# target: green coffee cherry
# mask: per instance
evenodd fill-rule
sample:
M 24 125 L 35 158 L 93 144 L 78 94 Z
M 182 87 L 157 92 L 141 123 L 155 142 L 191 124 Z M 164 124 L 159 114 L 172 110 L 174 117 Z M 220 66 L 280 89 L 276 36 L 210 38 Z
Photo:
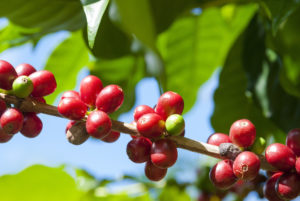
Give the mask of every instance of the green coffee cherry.
M 12 86 L 12 90 L 14 95 L 20 98 L 25 98 L 29 96 L 33 90 L 33 84 L 29 77 L 25 76 L 18 76 L 14 81 Z
M 176 136 L 181 134 L 183 131 L 185 127 L 185 123 L 184 119 L 181 115 L 177 114 L 173 114 L 168 117 L 166 121 L 166 129 L 168 133 L 168 134 Z
M 262 154 L 264 152 L 266 145 L 266 140 L 264 138 L 260 137 L 258 138 L 257 138 L 251 148 L 251 151 L 257 154 Z

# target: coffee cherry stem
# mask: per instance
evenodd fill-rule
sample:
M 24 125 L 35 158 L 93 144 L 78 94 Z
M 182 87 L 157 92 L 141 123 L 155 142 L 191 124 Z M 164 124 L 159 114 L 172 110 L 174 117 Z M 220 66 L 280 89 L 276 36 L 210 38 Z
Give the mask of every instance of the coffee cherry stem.
M 39 102 L 36 101 L 30 98 L 22 99 L 23 98 L 18 98 L 14 96 L 2 93 L 0 93 L 0 99 L 4 100 L 8 104 L 12 104 L 20 110 L 24 112 L 32 112 L 41 113 L 53 116 L 64 118 L 65 117 L 61 116 L 57 109 L 57 107 Z M 191 139 L 179 136 L 168 136 L 168 138 L 172 140 L 176 143 L 177 147 L 194 152 L 210 156 L 215 158 L 226 159 L 220 155 L 220 150 L 218 146 L 208 144 L 203 142 L 199 142 Z M 133 136 L 138 136 L 140 135 L 137 130 L 135 125 L 130 123 L 121 122 L 116 120 L 112 120 L 112 130 L 122 133 L 129 134 Z M 259 156 L 261 163 L 261 169 L 273 171 L 276 169 L 269 164 L 268 164 L 264 156 L 260 155 Z M 80 121 L 86 121 L 86 118 L 85 118 Z

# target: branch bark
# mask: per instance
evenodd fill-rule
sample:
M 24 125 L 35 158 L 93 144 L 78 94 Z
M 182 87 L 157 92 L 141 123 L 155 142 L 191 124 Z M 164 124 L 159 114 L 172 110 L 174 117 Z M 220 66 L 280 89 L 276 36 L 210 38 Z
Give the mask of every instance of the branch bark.
M 18 98 L 14 96 L 5 94 L 0 92 L 0 99 L 4 100 L 8 104 L 13 104 L 17 108 L 24 112 L 33 112 L 46 114 L 63 118 L 65 117 L 61 116 L 57 109 L 57 107 L 50 105 L 38 102 L 33 99 L 29 98 L 25 99 Z M 225 158 L 220 155 L 220 151 L 218 146 L 211 145 L 206 143 L 196 141 L 188 138 L 177 136 L 171 136 L 167 138 L 172 140 L 176 143 L 178 148 L 180 148 L 194 152 L 210 156 L 216 158 L 223 159 Z M 135 125 L 123 122 L 112 120 L 112 130 L 131 135 L 138 136 L 139 134 L 137 130 Z M 262 169 L 274 171 L 276 169 L 270 165 L 266 160 L 264 156 L 260 155 L 261 163 L 261 167 Z

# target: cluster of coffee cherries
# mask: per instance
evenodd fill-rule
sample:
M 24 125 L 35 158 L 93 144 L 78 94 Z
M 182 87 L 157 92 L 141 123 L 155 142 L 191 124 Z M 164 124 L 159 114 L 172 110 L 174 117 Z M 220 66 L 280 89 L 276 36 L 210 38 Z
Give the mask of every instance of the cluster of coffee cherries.
M 109 85 L 103 88 L 102 82 L 97 76 L 89 75 L 82 80 L 80 84 L 80 90 L 79 92 L 72 90 L 64 92 L 58 105 L 58 110 L 61 115 L 71 120 L 68 124 L 66 130 L 68 140 L 73 144 L 79 145 L 85 142 L 89 136 L 99 139 L 105 142 L 114 142 L 119 138 L 120 134 L 119 132 L 112 131 L 112 122 L 108 114 L 114 112 L 122 105 L 124 98 L 123 90 L 117 85 Z M 80 127 L 83 122 L 79 120 L 86 119 L 86 122 L 84 128 Z M 72 130 L 72 127 L 75 128 L 73 132 L 68 132 Z
M 265 146 L 265 141 L 261 138 L 255 140 L 256 134 L 255 126 L 247 119 L 242 119 L 233 123 L 230 129 L 229 136 L 222 133 L 216 133 L 211 135 L 208 139 L 208 144 L 216 145 L 220 147 L 232 143 L 238 146 L 241 150 L 234 160 L 226 159 L 219 162 L 211 169 L 209 177 L 212 183 L 219 189 L 229 189 L 238 182 L 245 182 L 254 180 L 258 175 L 260 167 L 260 160 L 258 156 L 263 153 Z M 264 195 L 268 200 L 275 201 L 281 201 L 295 199 L 300 193 L 300 159 L 296 157 L 300 155 L 300 129 L 293 129 L 288 134 L 286 140 L 286 145 L 278 143 L 274 143 L 268 146 L 265 151 L 265 159 L 275 170 L 267 172 L 268 179 L 264 185 L 263 191 Z
M 133 136 L 133 139 L 127 144 L 127 154 L 130 160 L 136 163 L 145 163 L 145 174 L 148 179 L 154 181 L 159 181 L 165 177 L 168 168 L 174 165 L 177 159 L 177 147 L 175 143 L 166 136 L 184 136 L 185 121 L 181 115 L 184 107 L 184 101 L 180 95 L 172 91 L 168 91 L 160 96 L 154 109 L 146 105 L 141 105 L 135 108 L 134 115 L 134 123 L 140 135 L 138 136 Z
M 45 103 L 45 99 L 43 97 L 48 95 L 54 92 L 57 86 L 56 81 L 54 75 L 50 72 L 45 70 L 37 71 L 34 67 L 29 64 L 24 63 L 19 65 L 15 68 L 8 62 L 0 59 L 0 89 L 1 93 L 9 94 L 21 98 L 29 98 L 34 101 Z M 3 100 L 0 100 L 0 126 L 0 143 L 8 142 L 13 136 L 15 134 L 19 132 L 25 136 L 31 138 L 38 136 L 41 131 L 43 126 L 42 122 L 35 112 L 24 112 L 22 113 L 19 109 L 12 107 Z

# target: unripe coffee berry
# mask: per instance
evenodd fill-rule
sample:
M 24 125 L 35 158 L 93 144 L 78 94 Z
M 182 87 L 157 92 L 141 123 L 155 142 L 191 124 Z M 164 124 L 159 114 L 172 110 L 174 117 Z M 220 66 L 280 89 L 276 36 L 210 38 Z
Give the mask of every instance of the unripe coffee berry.
M 31 74 L 29 77 L 33 83 L 34 88 L 32 94 L 30 94 L 34 97 L 41 97 L 46 96 L 54 92 L 57 86 L 55 78 L 52 72 L 44 70 L 40 71 L 38 71 Z
M 223 143 L 232 143 L 228 135 L 221 133 L 215 133 L 211 135 L 210 135 L 207 141 L 207 143 L 213 145 L 218 146 Z
M 64 98 L 59 102 L 58 109 L 59 113 L 65 117 L 74 120 L 78 120 L 82 119 L 85 115 L 87 111 L 87 107 L 84 102 L 83 103 L 80 99 L 72 98 Z
M 294 168 L 296 159 L 296 157 L 292 150 L 286 146 L 282 144 L 278 143 L 275 143 L 268 146 L 265 152 L 265 156 L 268 163 L 269 163 L 273 166 L 279 170 L 284 171 L 288 171 Z
M 97 77 L 93 75 L 89 75 L 82 80 L 80 84 L 80 97 L 83 102 L 90 106 L 94 106 L 98 95 L 103 88 L 102 81 Z
M 124 94 L 122 88 L 117 85 L 109 85 L 105 87 L 104 87 L 98 95 L 96 101 L 96 105 L 97 109 L 101 110 L 107 113 L 111 113 L 117 110 L 122 105 L 124 98 Z
M 252 145 L 250 150 L 255 153 L 258 154 L 262 154 L 264 151 L 266 147 L 266 140 L 264 138 L 260 137 L 256 139 L 253 145 Z
M 12 86 L 13 94 L 18 97 L 21 98 L 25 98 L 29 96 L 33 90 L 33 84 L 29 77 L 25 76 L 18 76 L 14 81 Z
M 161 95 L 155 108 L 155 112 L 161 116 L 165 121 L 167 118 L 167 117 L 173 114 L 182 114 L 184 106 L 184 102 L 181 96 L 175 92 L 169 91 Z
M 43 127 L 43 124 L 39 117 L 34 113 L 24 113 L 24 119 L 23 126 L 20 132 L 25 136 L 31 138 L 33 138 L 39 135 Z
M 146 105 L 141 105 L 137 107 L 136 107 L 134 111 L 134 120 L 137 121 L 138 121 L 139 118 L 144 115 L 150 113 L 155 113 L 154 109 Z
M 158 181 L 162 179 L 166 176 L 167 172 L 167 169 L 162 169 L 158 167 L 157 168 L 154 164 L 153 165 L 151 161 L 148 161 L 145 166 L 145 174 L 148 179 L 152 181 Z
M 109 133 L 109 134 L 101 139 L 101 141 L 103 141 L 107 143 L 112 143 L 118 140 L 120 136 L 120 132 L 112 131 L 110 132 Z
M 276 183 L 275 187 L 276 191 L 279 196 L 280 197 L 286 200 L 290 200 L 294 199 L 299 195 L 300 191 L 300 177 L 298 174 L 294 173 L 285 173 L 281 176 L 280 176 Z
M 8 90 L 12 89 L 12 84 L 15 79 L 16 79 L 17 75 L 17 74 L 13 66 L 9 63 L 3 60 L 0 60 L 0 88 L 3 89 Z
M 251 152 L 247 151 L 240 153 L 235 159 L 233 165 L 233 171 L 236 177 L 243 180 L 249 181 L 255 179 L 259 172 L 260 166 L 260 161 L 259 157 L 255 154 Z
M 126 151 L 128 156 L 130 160 L 136 163 L 142 163 L 147 161 L 150 159 L 150 155 L 152 143 L 148 138 L 142 137 L 137 137 L 133 139 L 127 144 L 127 149 Z
M 140 134 L 145 137 L 152 139 L 159 138 L 163 133 L 165 129 L 165 123 L 161 116 L 155 113 L 148 113 L 150 114 L 146 114 L 139 118 L 139 119 L 137 122 L 137 129 Z
M 24 118 L 22 112 L 21 112 L 17 109 L 13 108 L 9 108 L 1 115 L 0 122 L 1 126 L 6 134 L 15 134 L 21 130 L 23 125 L 23 120 Z
M 209 176 L 211 181 L 214 185 L 216 187 L 220 189 L 227 189 L 234 185 L 236 183 L 237 179 L 233 172 L 233 162 L 230 160 L 226 159 L 226 160 L 219 161 L 210 171 Z
M 110 119 L 108 115 L 104 112 L 99 110 L 94 110 L 96 111 L 92 111 L 89 115 L 86 122 L 86 129 L 89 135 L 90 135 L 93 137 L 100 139 L 108 135 L 111 130 L 112 124 Z
M 231 126 L 229 135 L 232 142 L 237 145 L 241 147 L 248 147 L 252 145 L 254 143 L 256 135 L 256 130 L 255 126 L 248 120 L 246 119 L 242 119 L 234 122 Z
M 287 136 L 286 141 L 286 145 L 298 156 L 300 156 L 300 128 L 298 128 L 290 130 Z
M 276 183 L 279 178 L 283 173 L 284 172 L 278 172 L 276 173 L 275 173 L 269 178 L 265 184 L 263 189 L 264 195 L 264 197 L 271 201 L 284 201 L 284 200 L 280 198 L 277 194 L 275 187 Z
M 32 65 L 25 63 L 19 65 L 15 68 L 15 72 L 16 71 L 18 76 L 28 76 L 33 73 L 37 71 L 36 70 Z
M 184 119 L 181 115 L 177 114 L 173 114 L 168 117 L 165 123 L 166 127 L 166 131 L 171 135 L 176 136 L 180 135 L 184 130 L 185 128 L 185 123 Z
M 151 149 L 151 155 L 150 155 L 152 163 L 156 166 L 160 168 L 168 168 L 174 165 L 177 159 L 178 155 L 177 151 L 177 147 L 175 143 L 172 140 L 168 139 L 161 139 L 154 142 L 153 143 Z

